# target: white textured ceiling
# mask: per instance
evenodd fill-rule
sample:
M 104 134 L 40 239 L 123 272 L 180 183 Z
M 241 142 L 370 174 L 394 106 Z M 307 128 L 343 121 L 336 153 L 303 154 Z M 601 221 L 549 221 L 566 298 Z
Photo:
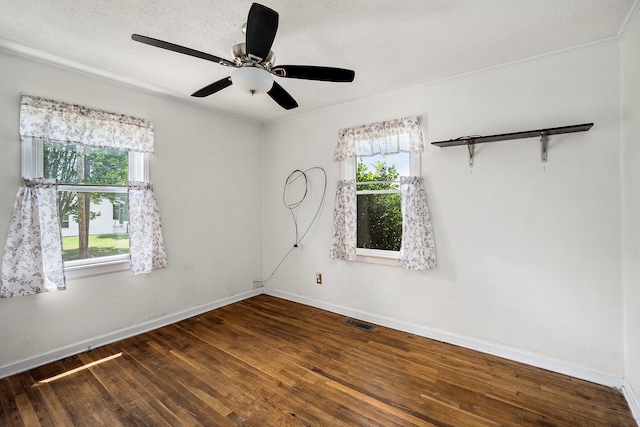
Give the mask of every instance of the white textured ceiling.
M 322 65 L 354 69 L 356 74 L 354 83 L 332 83 L 276 78 L 297 101 L 300 107 L 286 112 L 265 95 L 252 97 L 229 88 L 203 99 L 190 98 L 194 91 L 229 74 L 230 69 L 211 62 L 152 47 L 132 41 L 130 35 L 136 33 L 160 39 L 229 59 L 232 45 L 245 41 L 241 29 L 252 2 L 248 0 L 0 0 L 0 47 L 26 52 L 42 52 L 68 63 L 76 63 L 161 92 L 256 121 L 267 122 L 455 75 L 619 36 L 635 0 L 264 0 L 260 2 L 280 13 L 280 24 L 272 49 L 276 55 L 276 64 Z

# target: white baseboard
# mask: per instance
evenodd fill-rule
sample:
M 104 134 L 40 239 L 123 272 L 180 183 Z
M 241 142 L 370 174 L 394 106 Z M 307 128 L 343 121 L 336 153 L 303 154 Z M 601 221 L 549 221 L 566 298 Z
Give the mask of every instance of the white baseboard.
M 91 348 L 95 348 L 146 332 L 222 307 L 263 293 L 263 287 L 250 291 L 235 295 L 212 302 L 187 310 L 166 316 L 141 324 L 87 340 L 43 354 L 25 359 L 11 364 L 0 367 L 0 378 L 4 378 L 8 376 L 34 368 L 54 361 L 90 350 Z
M 622 386 L 622 391 L 629 405 L 635 420 L 640 427 L 640 402 L 637 396 L 634 392 L 633 388 L 625 377 L 623 388 Z
M 504 358 L 547 370 L 563 374 L 610 387 L 622 389 L 625 384 L 624 378 L 611 374 L 604 373 L 586 368 L 578 367 L 568 363 L 481 341 L 391 319 L 308 298 L 269 288 L 264 289 L 265 294 L 300 303 L 368 322 L 432 339 Z

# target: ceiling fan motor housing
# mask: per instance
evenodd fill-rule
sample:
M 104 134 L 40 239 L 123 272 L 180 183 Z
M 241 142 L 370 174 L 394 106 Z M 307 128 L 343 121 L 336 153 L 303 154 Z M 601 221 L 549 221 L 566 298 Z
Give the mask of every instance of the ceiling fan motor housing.
M 253 64 L 255 65 L 260 64 L 264 69 L 270 70 L 275 62 L 275 53 L 270 50 L 268 55 L 266 59 L 258 58 L 252 55 L 247 55 L 246 50 L 246 43 L 240 43 L 233 46 L 231 50 L 231 55 L 235 64 L 241 66 L 244 64 Z

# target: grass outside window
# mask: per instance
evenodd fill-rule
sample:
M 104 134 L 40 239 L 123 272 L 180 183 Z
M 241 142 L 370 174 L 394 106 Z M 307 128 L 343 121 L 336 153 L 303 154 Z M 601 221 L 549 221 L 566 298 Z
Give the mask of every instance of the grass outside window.
M 129 234 L 104 234 L 102 235 L 90 235 L 88 252 L 90 258 L 125 254 L 129 253 Z M 79 242 L 77 236 L 62 237 L 64 256 L 64 261 L 78 260 L 79 248 Z

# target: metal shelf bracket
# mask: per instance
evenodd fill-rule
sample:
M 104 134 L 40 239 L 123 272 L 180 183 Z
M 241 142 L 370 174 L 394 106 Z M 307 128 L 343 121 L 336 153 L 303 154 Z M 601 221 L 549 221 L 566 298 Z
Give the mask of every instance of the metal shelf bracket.
M 476 143 L 472 140 L 469 140 L 469 142 L 467 142 L 467 146 L 469 154 L 469 167 L 473 167 L 474 165 L 475 144 Z
M 540 133 L 541 149 L 541 162 L 545 163 L 547 162 L 548 146 L 548 140 L 547 133 L 544 131 Z

